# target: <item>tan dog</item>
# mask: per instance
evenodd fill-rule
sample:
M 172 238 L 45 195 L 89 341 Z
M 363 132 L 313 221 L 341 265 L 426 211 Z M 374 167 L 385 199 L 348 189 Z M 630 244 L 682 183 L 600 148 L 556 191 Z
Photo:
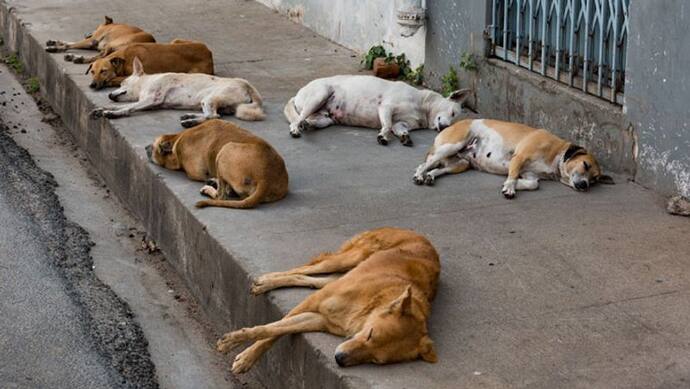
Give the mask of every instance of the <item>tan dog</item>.
M 436 177 L 446 174 L 457 174 L 472 168 L 490 173 L 509 176 L 502 187 L 503 196 L 510 199 L 514 198 L 516 190 L 538 190 L 539 179 L 550 179 L 557 180 L 579 191 L 586 191 L 594 183 L 614 184 L 612 178 L 603 174 L 594 156 L 581 147 L 566 141 L 543 129 L 538 129 L 515 123 L 481 119 L 467 119 L 456 123 L 438 134 L 423 164 L 418 167 L 414 176 L 414 183 L 432 185 Z
M 229 122 L 221 120 L 211 120 L 176 134 L 164 135 L 157 138 L 153 144 L 146 147 L 147 156 L 151 162 L 172 170 L 183 170 L 191 180 L 210 182 L 201 189 L 202 194 L 209 196 L 212 200 L 198 201 L 197 207 L 215 206 L 233 208 L 252 208 L 261 203 L 277 201 L 285 197 L 288 189 L 288 174 L 283 159 L 266 141 Z
M 98 55 L 86 58 L 82 56 L 75 56 L 71 54 L 65 55 L 65 60 L 77 63 L 90 63 L 132 43 L 156 42 L 154 37 L 137 27 L 124 24 L 114 24 L 112 18 L 105 16 L 105 20 L 103 24 L 99 25 L 93 33 L 86 35 L 85 39 L 77 42 L 67 42 L 50 40 L 46 42 L 46 51 L 51 53 L 62 52 L 73 49 L 98 50 Z
M 338 252 L 320 254 L 307 265 L 284 272 L 266 274 L 255 281 L 251 292 L 258 294 L 277 288 L 289 286 L 304 286 L 322 289 L 312 294 L 280 320 L 270 324 L 247 328 L 228 333 L 217 342 L 217 350 L 226 352 L 248 340 L 256 342 L 235 358 L 231 371 L 237 374 L 247 371 L 258 359 L 282 335 L 306 332 L 325 332 L 350 338 L 336 347 L 335 360 L 341 367 L 367 363 L 383 364 L 419 359 L 436 363 L 437 357 L 427 329 L 427 324 L 440 270 L 440 264 L 437 252 L 428 240 L 412 231 L 395 228 L 381 228 L 359 234 L 344 244 Z M 345 273 L 316 277 L 312 274 Z
M 172 72 L 179 73 L 198 73 L 213 74 L 214 70 L 212 54 L 206 45 L 200 42 L 188 41 L 177 39 L 168 44 L 154 43 L 134 43 L 115 51 L 104 58 L 95 60 L 87 69 L 86 74 L 90 73 L 93 80 L 89 87 L 96 89 L 101 89 L 105 87 L 119 87 L 122 81 L 133 73 L 133 58 L 139 58 L 143 64 L 144 70 L 147 74 Z

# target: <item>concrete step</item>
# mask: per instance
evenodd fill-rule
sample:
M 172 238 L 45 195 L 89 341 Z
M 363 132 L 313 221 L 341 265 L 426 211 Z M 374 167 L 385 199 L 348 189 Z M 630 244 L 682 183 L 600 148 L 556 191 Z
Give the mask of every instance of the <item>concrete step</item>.
M 281 290 L 254 298 L 247 292 L 252 278 L 263 273 L 287 269 L 303 263 L 321 251 L 331 250 L 359 231 L 385 225 L 412 228 L 430 237 L 443 258 L 441 281 L 430 324 L 431 334 L 437 345 L 439 362 L 338 368 L 332 356 L 340 339 L 323 333 L 294 336 L 280 340 L 250 373 L 269 387 L 417 388 L 496 387 L 648 387 L 678 382 L 690 367 L 690 332 L 684 324 L 689 317 L 690 264 L 687 260 L 690 227 L 685 219 L 666 216 L 656 195 L 630 183 L 595 188 L 588 194 L 577 193 L 557 183 L 543 183 L 539 191 L 520 194 L 515 201 L 504 200 L 499 193 L 503 178 L 474 172 L 439 180 L 435 187 L 416 187 L 410 178 L 436 134 L 430 131 L 412 132 L 415 148 L 405 148 L 395 142 L 385 148 L 376 144 L 375 130 L 334 127 L 291 140 L 281 109 L 285 101 L 312 78 L 358 71 L 358 57 L 252 1 L 236 0 L 181 1 L 71 0 L 8 0 L 0 6 L 0 26 L 7 45 L 19 51 L 30 72 L 40 77 L 42 90 L 115 193 L 138 216 L 180 272 L 219 332 L 278 319 L 310 292 L 303 290 Z M 61 54 L 45 54 L 43 43 L 49 39 L 76 39 L 93 30 L 106 14 L 120 21 L 141 26 L 162 41 L 180 37 L 205 41 L 213 51 L 219 75 L 246 78 L 257 87 L 266 100 L 268 120 L 251 124 L 230 119 L 268 140 L 285 158 L 290 175 L 290 194 L 285 200 L 248 211 L 193 208 L 201 184 L 187 180 L 182 173 L 166 171 L 147 162 L 144 149 L 157 135 L 179 131 L 179 111 L 154 111 L 119 120 L 91 120 L 87 115 L 93 107 L 110 105 L 106 93 L 90 91 L 84 66 L 64 62 Z

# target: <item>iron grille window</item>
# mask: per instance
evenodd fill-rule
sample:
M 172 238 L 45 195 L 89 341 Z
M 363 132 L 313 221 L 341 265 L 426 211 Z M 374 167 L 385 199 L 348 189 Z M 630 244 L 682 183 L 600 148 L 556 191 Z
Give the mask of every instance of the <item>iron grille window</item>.
M 628 30 L 628 10 L 630 0 L 492 0 L 490 33 L 491 45 L 491 55 L 580 89 L 585 92 L 604 98 L 614 103 L 622 104 Z

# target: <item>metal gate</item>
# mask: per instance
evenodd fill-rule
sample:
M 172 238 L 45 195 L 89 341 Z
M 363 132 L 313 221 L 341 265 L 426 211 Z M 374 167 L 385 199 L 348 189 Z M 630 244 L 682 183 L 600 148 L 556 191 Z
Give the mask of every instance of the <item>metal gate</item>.
M 492 0 L 490 33 L 491 45 L 491 55 L 580 89 L 586 93 L 604 98 L 622 106 L 623 100 L 628 29 L 628 12 L 630 0 Z

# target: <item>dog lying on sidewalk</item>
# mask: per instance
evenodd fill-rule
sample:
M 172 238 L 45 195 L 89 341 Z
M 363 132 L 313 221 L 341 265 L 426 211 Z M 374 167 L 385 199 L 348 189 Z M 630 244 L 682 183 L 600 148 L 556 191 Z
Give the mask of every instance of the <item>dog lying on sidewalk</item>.
M 611 176 L 603 175 L 600 167 L 594 156 L 581 147 L 568 142 L 543 129 L 537 129 L 516 123 L 482 119 L 466 119 L 457 123 L 438 134 L 424 162 L 417 169 L 414 176 L 414 183 L 432 185 L 436 177 L 446 174 L 458 174 L 472 168 L 490 173 L 509 176 L 502 186 L 502 194 L 509 199 L 514 198 L 517 190 L 538 190 L 539 179 L 550 179 L 557 180 L 579 191 L 586 191 L 593 183 L 614 184 Z
M 113 118 L 128 116 L 133 112 L 154 109 L 202 109 L 203 114 L 186 114 L 181 117 L 181 125 L 186 128 L 197 125 L 206 120 L 219 118 L 221 113 L 234 113 L 238 119 L 250 121 L 263 120 L 265 116 L 262 106 L 262 99 L 258 92 L 247 80 L 236 78 L 223 78 L 205 74 L 167 73 L 149 75 L 145 73 L 140 59 L 134 58 L 132 75 L 123 80 L 120 88 L 110 93 L 109 97 L 112 101 L 134 102 L 120 107 L 94 109 L 91 113 L 92 118 L 104 117 Z
M 212 120 L 179 133 L 160 136 L 150 145 L 146 147 L 147 156 L 151 162 L 171 170 L 183 170 L 190 179 L 198 181 L 207 181 L 207 185 L 201 188 L 201 193 L 212 199 L 196 202 L 197 207 L 215 206 L 233 208 L 252 208 L 261 203 L 277 201 L 285 197 L 288 189 L 288 174 L 283 159 L 266 141 L 229 122 L 221 120 Z
M 124 79 L 132 74 L 134 58 L 139 58 L 142 62 L 145 72 L 150 74 L 171 72 L 184 73 L 198 73 L 213 74 L 214 70 L 212 53 L 204 43 L 177 39 L 168 44 L 154 43 L 134 43 L 113 52 L 106 57 L 95 60 L 87 69 L 86 74 L 90 73 L 93 80 L 89 87 L 96 89 L 101 89 L 105 87 L 118 87 Z
M 353 75 L 343 75 L 313 80 L 298 91 L 297 95 L 288 101 L 283 111 L 290 124 L 290 132 L 293 137 L 299 137 L 304 130 L 324 128 L 334 124 L 340 124 L 380 129 L 377 140 L 380 145 L 388 145 L 391 133 L 398 137 L 404 146 L 413 146 L 409 131 L 421 128 L 433 128 L 440 131 L 458 119 L 462 111 L 461 103 L 470 93 L 469 89 L 455 91 L 447 98 L 431 90 L 420 90 L 405 83 L 385 80 L 373 76 Z
M 241 329 L 224 335 L 217 343 L 217 350 L 227 352 L 247 341 L 255 342 L 235 358 L 232 369 L 235 374 L 247 372 L 281 335 L 305 332 L 325 332 L 350 338 L 336 347 L 335 360 L 341 367 L 367 363 L 384 364 L 419 359 L 435 363 L 437 358 L 426 324 L 436 290 L 440 267 L 439 256 L 429 240 L 411 231 L 395 228 L 381 228 L 358 234 L 347 242 L 335 253 L 323 253 L 306 265 L 284 272 L 266 274 L 257 279 L 251 289 L 255 295 L 277 288 L 292 286 L 304 286 L 322 289 L 312 294 L 280 320 L 270 324 Z M 312 275 L 343 272 L 347 274 L 336 274 L 318 277 Z
M 112 18 L 105 16 L 105 20 L 103 24 L 99 25 L 93 33 L 86 35 L 85 39 L 77 42 L 67 42 L 51 40 L 46 42 L 46 51 L 51 53 L 62 52 L 73 49 L 98 50 L 99 54 L 91 57 L 75 56 L 71 54 L 65 55 L 65 60 L 77 63 L 90 63 L 132 43 L 136 43 L 155 42 L 154 37 L 137 27 L 124 24 L 114 24 Z

